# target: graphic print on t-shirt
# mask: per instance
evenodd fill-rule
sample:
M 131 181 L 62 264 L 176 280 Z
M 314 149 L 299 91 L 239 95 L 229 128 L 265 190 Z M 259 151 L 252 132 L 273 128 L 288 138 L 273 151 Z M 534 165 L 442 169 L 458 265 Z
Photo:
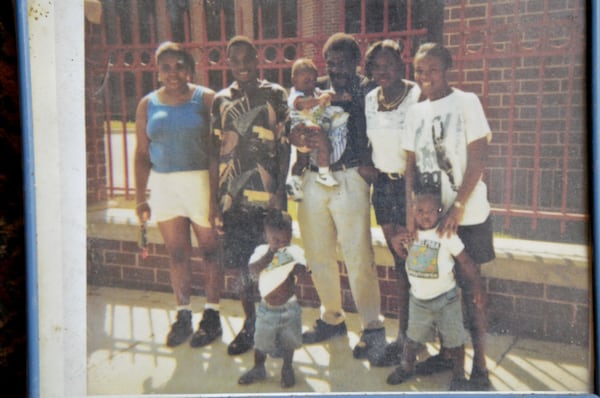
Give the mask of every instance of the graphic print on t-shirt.
M 432 140 L 436 154 L 436 158 L 439 169 L 446 173 L 453 191 L 458 191 L 455 181 L 452 163 L 446 153 L 446 147 L 444 142 L 446 137 L 445 134 L 444 125 L 442 122 L 441 117 L 437 116 L 432 121 Z
M 438 258 L 438 254 L 440 247 L 440 242 L 425 240 L 421 240 L 416 242 L 410 247 L 406 263 L 407 271 L 410 276 L 419 278 L 434 279 L 439 278 Z
M 272 269 L 286 265 L 294 261 L 294 257 L 286 251 L 278 251 L 274 256 L 274 258 L 266 269 L 267 270 L 272 270 Z
M 442 195 L 448 195 L 453 198 L 462 182 L 461 167 L 461 160 L 464 149 L 464 122 L 460 116 L 453 113 L 445 111 L 441 113 L 436 112 L 432 115 L 424 115 L 415 131 L 415 149 L 418 175 L 419 179 L 441 182 L 440 177 L 433 174 L 440 173 L 445 177 L 442 186 Z

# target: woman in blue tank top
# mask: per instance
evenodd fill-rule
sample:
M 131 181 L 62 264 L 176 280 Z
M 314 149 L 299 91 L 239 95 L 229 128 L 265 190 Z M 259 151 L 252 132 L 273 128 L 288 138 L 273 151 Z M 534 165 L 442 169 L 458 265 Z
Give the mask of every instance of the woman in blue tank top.
M 137 142 L 135 154 L 136 210 L 140 222 L 144 223 L 152 217 L 157 223 L 170 257 L 169 263 L 171 282 L 177 305 L 177 318 L 167 337 L 167 345 L 173 347 L 185 342 L 191 335 L 190 346 L 195 347 L 206 346 L 222 334 L 219 312 L 220 292 L 223 278 L 218 257 L 218 245 L 215 227 L 216 211 L 216 193 L 219 149 L 211 139 L 210 126 L 210 111 L 214 95 L 213 90 L 191 83 L 195 66 L 194 58 L 179 43 L 167 42 L 160 45 L 156 51 L 156 63 L 158 67 L 158 77 L 161 87 L 145 96 L 139 103 L 136 114 L 136 134 Z M 197 239 L 200 253 L 204 260 L 206 302 L 202 318 L 197 331 L 193 334 L 191 302 L 191 276 L 190 259 L 192 251 L 191 238 L 192 231 Z M 146 193 L 149 188 L 151 193 L 150 198 L 146 200 Z

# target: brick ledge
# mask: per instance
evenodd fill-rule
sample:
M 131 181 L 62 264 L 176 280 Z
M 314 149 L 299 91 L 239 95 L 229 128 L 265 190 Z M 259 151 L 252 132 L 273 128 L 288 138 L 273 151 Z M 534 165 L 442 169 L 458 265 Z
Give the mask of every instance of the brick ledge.
M 495 261 L 482 267 L 483 277 L 545 284 L 582 289 L 589 289 L 591 282 L 591 247 L 584 245 L 500 238 L 496 237 L 494 241 L 497 257 Z M 138 231 L 138 223 L 133 211 L 129 209 L 111 208 L 88 212 L 87 234 L 89 238 L 97 238 L 115 240 L 136 241 Z M 393 263 L 392 257 L 387 248 L 380 228 L 374 227 L 372 232 L 376 264 L 390 267 Z M 156 224 L 151 222 L 148 229 L 148 239 L 150 243 L 162 244 L 162 240 Z M 298 227 L 294 221 L 294 242 L 301 243 Z

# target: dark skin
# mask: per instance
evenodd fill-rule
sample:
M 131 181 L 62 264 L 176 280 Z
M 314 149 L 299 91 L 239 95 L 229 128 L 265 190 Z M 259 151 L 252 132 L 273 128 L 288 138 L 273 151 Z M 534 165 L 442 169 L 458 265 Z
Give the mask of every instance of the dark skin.
M 452 206 L 442 218 L 438 226 L 438 234 L 449 236 L 456 233 L 464 213 L 464 203 L 470 195 L 481 175 L 485 164 L 488 144 L 486 138 L 481 138 L 467 145 L 467 167 L 463 181 L 458 191 L 456 199 L 463 207 Z M 458 270 L 457 279 L 465 294 L 465 303 L 474 350 L 473 371 L 484 373 L 487 368 L 485 360 L 485 337 L 487 326 L 487 322 L 485 310 L 485 305 L 472 305 L 473 297 L 470 297 L 469 281 L 462 278 L 462 274 Z M 407 224 L 408 234 L 398 234 L 393 240 L 393 246 L 395 250 L 402 250 L 407 242 L 413 240 L 414 228 L 414 213 L 408 209 L 414 209 L 413 193 L 407 190 Z M 415 171 L 415 152 L 408 152 L 407 163 L 407 171 L 405 175 L 407 186 L 413 186 Z M 477 264 L 475 269 L 480 278 L 480 268 Z M 446 355 L 443 351 L 440 355 Z
M 292 169 L 292 175 L 301 175 L 304 170 L 309 165 L 309 152 L 317 148 L 317 165 L 323 167 L 329 166 L 330 150 L 330 143 L 329 139 L 319 126 L 312 125 L 310 126 L 305 126 L 304 137 L 300 137 L 307 143 L 308 152 L 302 151 L 297 151 L 297 160 Z M 330 91 L 322 93 L 320 97 L 299 97 L 294 102 L 294 107 L 300 111 L 314 108 L 315 106 L 328 107 L 332 101 L 342 101 L 351 99 L 350 94 L 337 95 Z
M 244 91 L 250 98 L 259 87 L 258 72 L 258 59 L 256 54 L 250 46 L 243 44 L 238 44 L 231 47 L 228 54 L 228 64 L 231 70 L 233 76 L 242 91 Z M 283 209 L 287 197 L 285 186 L 285 176 L 287 176 L 289 164 L 289 145 L 280 140 L 280 144 L 282 147 L 280 151 L 280 170 L 278 174 L 284 177 L 280 177 L 275 183 L 275 191 L 270 195 L 269 206 L 271 208 Z M 251 283 L 242 288 L 240 292 L 240 299 L 246 318 L 250 319 L 255 317 L 254 287 Z M 237 146 L 239 139 L 238 133 L 232 131 L 222 131 L 223 134 L 220 151 L 221 155 L 229 154 Z M 241 274 L 240 278 L 245 280 L 247 275 L 243 275 L 249 271 L 247 267 L 243 266 L 239 268 Z M 285 125 L 281 123 L 275 128 L 280 132 L 284 131 Z
M 281 249 L 290 245 L 292 232 L 285 230 L 279 230 L 266 226 L 265 231 L 266 240 L 269 245 L 269 249 L 265 255 L 255 262 L 249 264 L 249 271 L 253 279 L 257 280 L 260 273 L 263 270 L 272 262 L 275 254 Z M 295 276 L 304 271 L 305 267 L 300 264 L 296 264 L 293 270 L 284 282 L 263 298 L 269 305 L 278 306 L 285 304 L 295 293 Z
M 290 245 L 292 234 L 291 229 L 287 230 L 282 230 L 269 227 L 265 227 L 265 234 L 269 249 L 261 258 L 249 265 L 249 271 L 253 279 L 258 279 L 260 272 L 270 265 L 276 253 L 281 249 Z M 295 264 L 293 269 L 285 281 L 263 298 L 269 305 L 276 306 L 280 306 L 286 303 L 295 293 L 295 287 L 296 275 L 306 272 L 303 264 Z M 254 367 L 247 372 L 242 378 L 247 377 L 246 381 L 240 384 L 248 384 L 263 379 L 266 373 L 265 364 L 267 354 L 255 348 L 254 361 Z M 283 360 L 281 375 L 281 384 L 283 388 L 291 387 L 294 383 L 294 373 L 292 365 L 294 349 L 282 349 L 281 353 Z
M 372 78 L 379 86 L 385 100 L 389 101 L 399 96 L 406 88 L 403 79 L 403 64 L 399 58 L 400 54 L 396 53 L 391 50 L 382 49 L 374 57 L 371 70 Z M 405 226 L 393 223 L 387 223 L 381 225 L 387 245 L 392 251 L 394 255 L 394 261 L 397 266 L 398 271 L 399 301 L 399 329 L 398 342 L 401 343 L 404 339 L 408 318 L 408 313 L 405 309 L 408 304 L 408 293 L 409 285 L 405 270 L 402 265 L 406 256 L 406 250 L 396 251 L 393 247 L 392 241 L 393 237 L 406 231 Z
M 458 261 L 455 266 L 455 272 L 465 284 L 464 292 L 466 305 L 474 307 L 482 311 L 485 307 L 486 298 L 483 289 L 477 266 L 464 249 L 454 258 Z M 416 200 L 414 215 L 416 225 L 422 230 L 434 228 L 440 222 L 441 204 L 438 197 L 435 199 L 430 196 L 419 196 Z M 446 357 L 452 359 L 453 366 L 452 371 L 454 380 L 464 379 L 464 345 L 458 347 L 444 348 Z M 421 344 L 406 338 L 403 351 L 403 361 L 401 368 L 407 372 L 412 374 L 414 372 L 416 356 Z M 407 275 L 405 269 L 403 274 Z M 408 282 L 408 276 L 405 281 Z
M 462 183 L 458 190 L 454 203 L 440 221 L 438 228 L 438 232 L 441 236 L 445 234 L 449 236 L 457 232 L 464 213 L 464 206 L 484 171 L 488 152 L 488 139 L 484 137 L 467 144 L 467 165 Z M 457 271 L 457 281 L 465 293 L 465 304 L 467 312 L 468 322 L 474 350 L 473 366 L 472 373 L 484 373 L 488 371 L 485 359 L 485 337 L 487 326 L 486 314 L 484 305 L 473 305 L 473 297 L 469 297 L 470 293 L 469 282 L 463 280 L 460 271 Z M 414 59 L 415 79 L 421 88 L 424 96 L 433 101 L 453 93 L 446 76 L 447 68 L 439 58 L 431 56 L 421 56 Z M 415 226 L 414 221 L 414 192 L 407 188 L 407 233 L 397 235 L 393 240 L 394 250 L 403 250 L 407 242 L 411 242 L 414 237 Z M 416 160 L 414 152 L 407 151 L 407 165 L 405 176 L 407 187 L 414 187 L 416 168 Z M 475 268 L 478 275 L 480 275 L 480 267 L 478 264 Z M 447 356 L 443 349 L 440 355 Z
M 207 277 L 206 282 L 207 303 L 219 304 L 223 276 L 220 264 L 217 260 L 218 238 L 215 227 L 221 224 L 216 205 L 215 195 L 211 195 L 209 220 L 212 227 L 200 226 L 185 216 L 157 222 L 170 256 L 170 270 L 173 290 L 178 305 L 190 305 L 191 279 L 190 260 L 192 249 L 190 230 L 195 234 L 202 255 L 205 259 Z M 149 97 L 145 96 L 139 103 L 136 113 L 136 143 L 135 156 L 136 212 L 139 220 L 142 224 L 151 218 L 151 209 L 146 200 L 146 191 L 151 168 L 149 147 L 150 141 L 146 133 Z M 190 67 L 182 64 L 181 57 L 171 54 L 165 54 L 158 59 L 159 69 L 159 76 L 162 86 L 157 92 L 160 102 L 169 105 L 178 105 L 190 101 L 196 87 L 189 83 L 192 71 Z M 211 192 L 216 192 L 218 180 L 217 170 L 218 166 L 217 156 L 219 148 L 211 147 L 209 151 L 209 178 Z M 206 90 L 203 99 L 206 109 L 210 109 L 214 95 L 213 90 Z M 206 120 L 210 118 L 207 113 Z
M 473 307 L 478 311 L 484 312 L 486 301 L 486 295 L 482 288 L 477 266 L 464 250 L 456 257 L 457 262 L 455 267 L 455 271 L 469 288 L 463 289 L 464 299 L 468 307 Z M 452 348 L 443 348 L 444 356 L 451 359 L 453 364 L 452 370 L 453 380 L 464 379 L 464 344 L 463 346 Z M 409 339 L 405 339 L 403 354 L 403 363 L 401 366 L 408 372 L 413 373 L 416 359 L 416 355 L 422 345 Z M 473 345 L 477 344 L 474 340 Z
M 252 48 L 244 44 L 238 44 L 231 47 L 228 54 L 228 64 L 232 72 L 234 78 L 242 91 L 246 93 L 250 99 L 259 87 L 258 72 L 258 59 L 256 54 Z M 275 183 L 275 189 L 270 198 L 269 203 L 269 208 L 283 209 L 287 198 L 285 187 L 285 177 L 288 173 L 290 151 L 289 146 L 285 140 L 279 140 L 279 145 L 281 145 L 279 166 L 280 164 L 279 176 L 283 176 L 278 179 Z M 221 155 L 228 154 L 238 145 L 239 137 L 235 131 L 223 131 L 222 143 L 220 151 Z M 279 123 L 275 128 L 279 138 L 286 127 L 284 123 Z
M 352 99 L 349 92 L 352 79 L 355 76 L 358 64 L 358 60 L 353 59 L 352 54 L 348 51 L 334 51 L 332 50 L 325 54 L 325 58 L 327 69 L 335 94 L 347 102 Z M 311 149 L 317 148 L 318 143 L 312 132 L 305 125 L 299 124 L 293 128 L 290 134 L 290 142 L 297 147 L 307 147 Z M 369 185 L 374 181 L 377 175 L 377 170 L 371 165 L 359 165 L 358 172 Z

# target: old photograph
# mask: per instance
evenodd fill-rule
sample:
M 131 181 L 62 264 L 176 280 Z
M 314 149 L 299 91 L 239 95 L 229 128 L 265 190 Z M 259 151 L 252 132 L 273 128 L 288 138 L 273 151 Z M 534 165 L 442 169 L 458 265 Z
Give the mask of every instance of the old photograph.
M 84 288 L 84 317 L 76 327 L 83 328 L 85 391 L 89 396 L 306 394 L 458 392 L 594 392 L 594 343 L 589 165 L 591 136 L 587 116 L 588 80 L 586 68 L 588 2 L 539 0 L 86 0 L 80 10 L 82 65 L 83 102 L 76 113 L 83 126 L 71 134 L 79 144 L 85 182 L 85 238 L 85 258 L 75 282 Z

